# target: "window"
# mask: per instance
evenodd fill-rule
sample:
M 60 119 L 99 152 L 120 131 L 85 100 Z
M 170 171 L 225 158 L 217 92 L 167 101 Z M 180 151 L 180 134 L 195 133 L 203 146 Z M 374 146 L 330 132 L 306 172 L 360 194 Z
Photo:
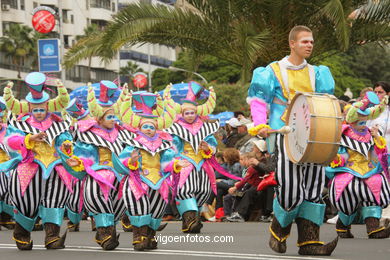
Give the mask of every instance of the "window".
M 25 0 L 20 0 L 20 8 L 21 10 L 25 10 Z
M 65 48 L 69 48 L 70 47 L 69 44 L 69 35 L 64 35 L 64 46 Z
M 9 7 L 13 9 L 18 9 L 18 1 L 16 0 L 2 0 L 1 3 L 2 4 L 11 6 Z
M 115 3 L 113 1 L 112 6 L 112 12 L 116 12 Z
M 74 24 L 74 15 L 72 15 L 74 14 L 70 15 L 70 20 L 71 24 Z
M 68 16 L 68 10 L 62 9 L 62 22 L 65 23 L 69 23 Z
M 37 2 L 33 2 L 33 8 L 35 9 L 38 5 L 38 3 Z
M 111 1 L 109 0 L 90 0 L 90 7 L 97 8 L 105 8 L 103 9 L 111 10 Z

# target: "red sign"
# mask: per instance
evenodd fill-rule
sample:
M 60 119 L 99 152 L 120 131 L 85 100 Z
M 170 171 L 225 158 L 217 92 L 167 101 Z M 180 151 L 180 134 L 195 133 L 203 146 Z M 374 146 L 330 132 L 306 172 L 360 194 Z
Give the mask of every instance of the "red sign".
M 142 73 L 137 73 L 133 78 L 133 83 L 135 87 L 139 88 L 143 88 L 147 86 L 148 82 L 146 74 Z
M 41 33 L 47 33 L 51 32 L 54 28 L 56 23 L 54 14 L 48 10 L 38 10 L 33 14 L 32 21 L 33 28 L 37 31 Z

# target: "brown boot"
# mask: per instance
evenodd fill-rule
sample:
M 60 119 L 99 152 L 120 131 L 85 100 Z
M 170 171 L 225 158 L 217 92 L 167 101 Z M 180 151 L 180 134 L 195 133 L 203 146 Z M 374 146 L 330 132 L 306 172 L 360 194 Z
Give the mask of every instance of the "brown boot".
M 165 228 L 168 224 L 169 223 L 165 223 L 161 224 L 158 228 L 157 231 L 162 231 L 164 228 L 165 230 Z
M 200 233 L 200 231 L 203 226 L 198 215 L 196 211 L 186 211 L 188 212 L 184 212 L 182 216 L 182 232 L 187 233 Z
M 66 230 L 62 237 L 59 236 L 60 232 L 60 226 L 57 225 L 53 223 L 46 223 L 44 224 L 45 234 L 45 247 L 48 249 L 61 249 L 65 248 L 64 242 L 65 242 L 67 232 Z
M 133 230 L 133 228 L 130 222 L 130 221 L 129 217 L 125 214 L 124 214 L 121 220 L 122 228 L 124 232 L 132 232 Z
M 33 242 L 31 239 L 30 234 L 31 233 L 26 230 L 18 223 L 17 224 L 16 222 L 15 227 L 13 234 L 13 239 L 16 243 L 18 249 L 21 250 L 31 250 L 33 246 Z
M 95 238 L 96 242 L 105 250 L 112 250 L 116 248 L 119 244 L 119 233 L 117 236 L 116 231 L 116 227 L 114 226 L 110 226 L 108 227 L 99 227 L 97 228 L 97 232 Z
M 320 231 L 320 227 L 314 223 L 308 220 L 301 218 L 297 218 L 296 221 L 298 228 L 298 243 L 299 249 L 298 253 L 301 255 L 325 255 L 330 256 L 336 246 L 338 241 L 338 236 L 331 242 L 325 245 L 324 242 L 319 241 Z
M 97 231 L 95 221 L 93 217 L 91 217 L 91 230 L 93 231 Z
M 148 248 L 148 229 L 149 227 L 145 225 L 146 226 L 138 227 L 133 226 L 133 244 L 132 242 L 135 251 L 143 251 Z
M 380 221 L 378 218 L 368 217 L 370 218 L 366 218 L 365 221 L 368 237 L 371 239 L 377 239 L 388 238 L 390 235 L 390 228 L 389 226 L 385 227 L 380 227 L 379 222 Z
M 80 224 L 78 223 L 79 224 L 75 224 L 70 221 L 68 221 L 67 226 L 68 231 L 71 232 L 79 232 L 79 228 Z
M 9 230 L 13 230 L 15 227 L 15 221 L 13 221 L 11 216 L 4 212 L 1 212 L 0 217 L 0 225 L 8 229 Z
M 157 242 L 155 238 L 156 234 L 156 230 L 152 229 L 153 228 L 148 227 L 148 244 L 146 249 L 152 249 L 150 250 L 157 249 Z
M 340 219 L 337 220 L 336 227 L 336 231 L 339 237 L 342 238 L 354 238 L 354 236 L 351 232 L 351 225 L 345 226 Z
M 286 245 L 286 241 L 290 233 L 291 228 L 292 224 L 290 224 L 287 226 L 283 228 L 277 220 L 275 216 L 272 221 L 271 225 L 269 229 L 271 234 L 269 242 L 269 245 L 272 250 L 278 253 L 285 253 L 286 251 L 287 246 Z

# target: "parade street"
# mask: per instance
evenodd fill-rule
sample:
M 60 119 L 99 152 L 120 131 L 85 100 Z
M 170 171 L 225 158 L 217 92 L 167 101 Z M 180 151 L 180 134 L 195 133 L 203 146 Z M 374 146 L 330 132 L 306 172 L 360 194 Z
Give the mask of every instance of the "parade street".
M 269 223 L 205 223 L 202 238 L 208 236 L 212 239 L 217 236 L 221 239 L 225 238 L 226 242 L 222 243 L 212 242 L 200 242 L 200 234 L 196 243 L 194 233 L 188 236 L 194 238 L 192 242 L 186 235 L 178 232 L 181 226 L 180 222 L 170 222 L 160 236 L 181 236 L 182 243 L 168 242 L 164 245 L 160 241 L 158 250 L 141 252 L 133 251 L 131 244 L 131 233 L 124 233 L 118 224 L 118 229 L 120 233 L 120 246 L 113 251 L 103 251 L 94 241 L 95 232 L 91 232 L 89 222 L 82 220 L 80 232 L 74 233 L 68 233 L 65 250 L 46 250 L 43 246 L 44 231 L 32 232 L 32 238 L 34 242 L 34 247 L 32 251 L 25 252 L 17 250 L 14 242 L 11 238 L 13 232 L 4 230 L 0 231 L 0 251 L 1 259 L 7 260 L 22 259 L 36 260 L 44 258 L 58 260 L 66 259 L 70 260 L 79 259 L 88 260 L 105 258 L 110 260 L 135 258 L 140 259 L 157 259 L 161 260 L 168 259 L 172 260 L 181 259 L 191 260 L 196 259 L 312 259 L 370 259 L 381 260 L 389 259 L 390 252 L 389 239 L 371 240 L 367 239 L 364 225 L 354 225 L 352 229 L 356 239 L 347 239 L 339 240 L 338 246 L 331 257 L 306 257 L 298 255 L 296 245 L 297 233 L 294 227 L 287 243 L 287 253 L 283 255 L 274 253 L 268 246 L 269 230 L 268 232 Z M 328 242 L 335 237 L 335 225 L 323 224 L 321 239 Z

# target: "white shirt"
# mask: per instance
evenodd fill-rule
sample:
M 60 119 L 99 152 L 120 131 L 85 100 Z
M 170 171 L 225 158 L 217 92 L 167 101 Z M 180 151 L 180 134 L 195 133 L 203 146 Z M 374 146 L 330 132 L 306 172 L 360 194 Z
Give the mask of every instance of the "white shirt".
M 382 132 L 385 138 L 386 139 L 388 152 L 390 151 L 390 113 L 389 106 L 386 106 L 385 110 L 381 113 L 379 117 L 373 120 L 368 120 L 367 122 L 367 126 L 370 128 L 376 125 L 379 125 L 379 128 Z

